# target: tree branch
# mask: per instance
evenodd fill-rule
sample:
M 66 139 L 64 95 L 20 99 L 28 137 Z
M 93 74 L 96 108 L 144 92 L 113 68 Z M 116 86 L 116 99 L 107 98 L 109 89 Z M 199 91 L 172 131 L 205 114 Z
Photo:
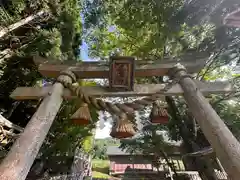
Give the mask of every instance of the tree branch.
M 6 130 L 5 131 L 2 127 L 0 131 L 3 131 L 1 132 L 5 135 L 3 136 L 7 136 L 15 138 L 19 136 L 19 134 L 16 134 L 10 131 Z
M 5 126 L 9 128 L 15 129 L 16 130 L 20 132 L 23 132 L 23 128 L 19 126 L 14 124 L 5 118 L 0 114 L 0 125 Z
M 215 62 L 215 58 L 221 54 L 224 48 L 221 49 L 210 59 L 208 64 L 206 68 L 205 66 L 206 70 L 203 75 L 202 75 L 200 80 L 204 80 L 203 79 L 205 76 L 207 74 L 214 63 Z M 201 73 L 198 73 L 197 78 L 199 78 L 200 74 Z
M 212 106 L 214 106 L 219 103 L 226 100 L 230 100 L 232 98 L 236 98 L 240 96 L 240 92 L 234 92 L 236 93 L 231 93 L 220 99 L 212 103 Z
M 40 17 L 46 12 L 42 11 L 39 11 L 39 12 L 33 15 L 28 16 L 28 17 L 17 22 L 7 27 L 2 29 L 0 32 L 0 38 L 1 38 L 7 34 L 8 33 L 28 23 L 38 17 Z

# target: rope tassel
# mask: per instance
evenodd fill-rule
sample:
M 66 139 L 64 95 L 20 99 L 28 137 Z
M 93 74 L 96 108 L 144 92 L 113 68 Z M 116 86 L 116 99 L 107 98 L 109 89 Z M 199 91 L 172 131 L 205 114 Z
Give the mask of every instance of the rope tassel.
M 112 130 L 110 134 L 111 137 L 119 139 L 126 138 L 128 138 L 134 136 L 136 132 L 135 131 L 133 125 L 128 119 L 128 117 L 124 114 L 125 115 L 121 115 L 117 120 L 115 124 L 113 125 Z
M 133 115 L 134 111 L 142 109 L 146 106 L 152 104 L 152 102 L 162 97 L 163 96 L 159 94 L 155 94 L 150 97 L 146 97 L 140 100 L 137 100 L 131 103 L 117 104 L 115 104 L 103 101 L 101 98 L 96 98 L 84 93 L 78 83 L 69 84 L 69 83 L 59 76 L 57 80 L 59 82 L 60 82 L 67 88 L 76 95 L 84 102 L 91 105 L 95 108 L 99 110 L 105 110 L 113 114 L 120 115 L 118 114 L 124 113 L 129 115 Z M 70 70 L 67 70 L 60 72 L 60 75 L 66 75 L 71 78 L 75 83 L 76 81 L 76 77 L 74 73 Z M 164 90 L 166 92 L 168 88 Z
M 150 114 L 150 119 L 151 123 L 157 124 L 162 123 L 160 124 L 164 124 L 168 123 L 168 113 L 165 107 L 160 107 L 155 101 L 153 104 L 152 110 Z
M 92 121 L 90 112 L 88 106 L 88 104 L 84 103 L 82 103 L 80 108 L 72 115 L 70 119 L 71 119 L 74 124 L 81 125 L 86 125 L 90 124 L 91 120 Z

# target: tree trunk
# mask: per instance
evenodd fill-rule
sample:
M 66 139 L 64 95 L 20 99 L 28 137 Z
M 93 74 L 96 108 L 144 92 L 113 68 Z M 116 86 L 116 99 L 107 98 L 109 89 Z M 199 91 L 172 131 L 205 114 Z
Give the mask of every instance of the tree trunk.
M 183 140 L 185 149 L 186 149 L 187 153 L 197 151 L 199 148 L 195 142 L 190 138 L 194 138 L 195 139 L 192 134 L 190 134 L 189 130 L 186 126 L 186 125 L 187 124 L 182 122 L 182 118 L 177 107 L 173 98 L 171 97 L 166 97 L 166 100 L 168 104 L 171 114 L 176 121 L 179 129 L 180 134 Z M 214 175 L 207 169 L 209 168 L 204 160 L 196 157 L 191 158 L 185 159 L 186 168 L 192 170 L 197 170 L 199 173 L 200 177 L 204 180 L 214 180 Z
M 178 175 L 174 166 L 169 160 L 167 154 L 161 149 L 160 148 L 160 152 L 162 156 L 163 156 L 167 163 L 167 164 L 174 173 L 176 178 L 177 176 L 178 178 Z
M 173 68 L 170 72 L 173 76 L 180 79 L 179 82 L 184 92 L 184 96 L 189 108 L 193 114 L 201 128 L 205 136 L 210 143 L 224 167 L 230 178 L 234 180 L 238 180 L 240 173 L 240 144 L 214 110 L 209 103 L 198 89 L 196 85 L 192 79 L 186 74 L 186 70 L 183 66 L 178 64 L 175 68 Z
M 21 20 L 7 27 L 0 30 L 0 38 L 1 38 L 7 34 L 8 33 L 26 24 L 30 22 L 36 18 L 43 15 L 45 12 L 42 10 L 35 14 L 27 17 L 27 18 Z
M 34 114 L 29 123 L 28 123 L 19 139 L 17 139 L 7 156 L 3 161 L 0 167 L 0 180 L 24 180 L 26 177 L 33 163 L 44 140 L 49 130 L 60 107 L 63 100 L 62 97 L 64 86 L 60 83 L 55 83 L 53 87 L 52 92 L 48 94 L 48 96 L 44 98 L 36 113 Z M 67 76 L 62 76 L 67 82 L 72 83 L 72 79 Z

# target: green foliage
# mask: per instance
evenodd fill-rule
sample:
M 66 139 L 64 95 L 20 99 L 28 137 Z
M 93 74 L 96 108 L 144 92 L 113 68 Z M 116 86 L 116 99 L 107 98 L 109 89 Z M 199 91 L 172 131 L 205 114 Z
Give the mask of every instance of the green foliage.
M 113 178 L 111 176 L 105 173 L 103 173 L 98 171 L 94 171 L 93 170 L 92 175 L 93 178 L 106 179 Z
M 78 109 L 79 101 L 77 100 L 73 101 L 68 101 L 63 104 L 59 113 L 52 126 L 44 143 L 41 148 L 38 158 L 44 165 L 42 170 L 40 174 L 44 173 L 44 169 L 48 169 L 48 173 L 59 173 L 62 171 L 55 169 L 60 165 L 67 168 L 68 171 L 70 171 L 71 164 L 72 162 L 69 158 L 73 160 L 73 158 L 75 155 L 75 151 L 77 147 L 89 155 L 91 153 L 93 148 L 94 134 L 93 129 L 95 129 L 95 122 L 98 118 L 96 111 L 92 108 L 91 111 L 92 118 L 94 122 L 88 125 L 82 126 L 73 124 L 70 118 L 73 113 Z M 49 166 L 49 162 L 51 162 L 51 166 Z M 64 172 L 67 173 L 67 171 Z
M 184 23 L 173 23 L 168 19 L 176 15 L 174 13 L 182 7 L 184 1 L 146 1 L 144 0 L 136 3 L 132 1 L 130 1 L 114 3 L 110 0 L 99 3 L 102 5 L 100 5 L 95 1 L 91 4 L 90 9 L 95 12 L 96 7 L 94 6 L 98 5 L 97 13 L 99 20 L 87 21 L 87 25 L 94 24 L 88 29 L 92 30 L 86 35 L 90 46 L 90 52 L 94 57 L 98 53 L 97 55 L 103 58 L 117 51 L 124 55 L 133 55 L 139 57 L 158 58 L 167 55 L 175 55 L 181 53 L 188 48 L 197 48 L 203 39 L 210 38 L 212 29 L 210 24 L 198 25 L 191 27 Z M 86 11 L 86 17 L 89 18 L 88 11 Z M 94 19 L 90 14 L 90 19 Z
M 70 119 L 71 115 L 75 112 L 78 107 L 78 101 L 68 101 L 70 102 L 65 102 L 61 109 L 61 110 L 51 129 L 47 139 L 45 142 L 44 146 L 42 148 L 43 156 L 48 157 L 49 155 L 53 156 L 58 155 L 67 156 L 65 155 L 71 156 L 75 155 L 74 154 L 76 146 L 77 147 L 82 147 L 86 152 L 90 151 L 92 142 L 92 129 L 96 126 L 93 124 L 91 124 L 87 126 L 78 126 L 72 123 Z M 92 118 L 96 118 L 96 115 L 95 117 Z
M 144 129 L 138 137 L 131 139 L 127 139 L 121 140 L 121 143 L 120 148 L 124 149 L 129 152 L 132 153 L 140 153 L 145 154 L 147 153 L 160 154 L 161 149 L 162 150 L 166 151 L 170 149 L 172 147 L 166 142 L 165 142 L 162 134 L 159 134 L 155 133 L 159 127 L 152 125 L 147 125 L 149 126 L 145 126 Z
M 6 27 L 38 12 L 42 10 L 46 11 L 47 13 L 35 19 L 27 24 L 25 24 L 10 32 L 0 39 L 0 47 L 1 53 L 8 49 L 10 53 L 5 56 L 1 54 L 0 65 L 1 73 L 0 78 L 0 113 L 14 123 L 19 125 L 25 127 L 41 102 L 41 100 L 37 101 L 24 101 L 20 102 L 10 99 L 9 94 L 16 88 L 22 86 L 32 86 L 36 85 L 44 78 L 38 72 L 31 56 L 38 55 L 51 59 L 66 60 L 79 60 L 80 49 L 82 34 L 82 24 L 80 16 L 81 6 L 81 2 L 76 0 L 47 0 L 31 1 L 27 0 L 5 1 L 1 1 L 0 14 L 0 23 L 1 27 Z M 87 142 L 82 141 L 87 137 L 92 136 L 92 131 L 95 127 L 94 123 L 84 127 L 73 125 L 70 120 L 70 116 L 77 108 L 77 102 L 70 101 L 64 102 L 56 119 L 39 153 L 38 159 L 45 164 L 39 175 L 43 174 L 45 169 L 49 169 L 49 161 L 53 167 L 54 163 L 59 164 L 67 163 L 69 166 L 69 158 L 66 156 L 73 156 L 76 147 L 84 146 L 85 150 L 89 152 L 91 141 L 91 137 Z M 20 43 L 17 47 L 13 48 L 10 43 L 12 38 L 18 39 Z M 96 111 L 91 110 L 93 121 L 97 121 L 98 117 Z M 51 82 L 51 79 L 44 79 Z M 58 156 L 58 161 L 54 158 Z M 10 144 L 7 148 L 11 147 Z
M 14 111 L 11 115 L 12 110 L 11 106 L 15 106 L 13 101 L 9 97 L 9 93 L 19 86 L 30 86 L 35 84 L 41 77 L 36 71 L 36 67 L 30 57 L 34 55 L 38 55 L 52 59 L 66 60 L 71 59 L 79 60 L 79 46 L 81 43 L 81 21 L 79 16 L 81 8 L 81 3 L 75 0 L 53 1 L 43 0 L 37 1 L 20 0 L 16 1 L 3 1 L 0 10 L 1 15 L 0 22 L 1 26 L 7 26 L 31 15 L 33 15 L 41 10 L 44 10 L 48 12 L 48 16 L 42 16 L 37 18 L 33 21 L 26 25 L 21 26 L 15 30 L 9 33 L 3 38 L 0 41 L 1 45 L 0 49 L 3 51 L 10 48 L 10 58 L 4 59 L 4 55 L 2 57 L 0 66 L 2 71 L 0 76 L 1 78 L 0 82 L 2 87 L 8 87 L 1 90 L 1 112 L 3 112 L 11 119 L 14 115 Z M 22 102 L 16 105 L 16 111 L 20 117 L 23 112 L 21 123 L 25 124 L 29 119 L 30 115 L 22 110 L 22 112 L 18 108 L 24 109 L 28 106 L 32 106 L 32 103 Z M 13 50 L 9 43 L 12 37 L 18 38 L 20 41 L 20 47 Z M 65 31 L 61 30 L 65 25 Z M 57 13 L 53 12 L 57 9 Z M 71 36 L 65 37 L 70 34 Z M 18 120 L 14 120 L 15 123 Z M 39 102 L 34 102 L 35 104 Z
M 112 146 L 118 146 L 120 145 L 120 141 L 118 140 L 113 139 L 109 138 L 105 138 L 107 139 L 97 139 L 94 141 L 93 154 L 93 158 L 95 159 L 99 159 L 104 160 L 108 159 L 108 157 L 106 153 L 107 151 L 107 147 Z
M 154 155 L 148 160 L 152 161 L 152 165 L 158 168 L 162 165 L 171 167 L 171 169 L 175 172 L 176 169 L 182 167 L 175 167 L 175 163 L 170 162 L 170 158 L 172 154 L 177 153 L 174 150 L 173 146 L 176 146 L 176 143 L 171 143 L 166 141 L 166 135 L 163 133 L 161 125 L 158 125 L 146 124 L 138 136 L 130 139 L 125 139 L 121 140 L 121 143 L 120 148 L 126 151 L 131 153 L 142 154 L 150 154 Z M 165 158 L 165 163 L 164 160 L 163 162 L 161 157 Z
M 109 160 L 105 160 L 93 159 L 92 163 L 93 177 L 100 178 L 111 177 L 107 174 L 109 174 L 109 170 L 110 162 Z
M 51 58 L 61 59 L 62 53 L 60 49 L 61 41 L 61 35 L 57 28 L 52 28 L 54 29 L 46 30 L 44 29 L 37 32 L 33 34 L 28 35 L 30 36 L 34 36 L 34 38 L 24 49 L 23 47 L 22 51 L 18 53 L 24 53 L 24 55 L 32 56 L 37 55 L 38 55 Z
M 70 0 L 66 0 L 62 2 L 61 3 L 62 8 L 59 14 L 59 28 L 62 35 L 62 38 L 61 51 L 66 54 L 67 58 L 71 59 L 76 58 L 75 56 L 79 54 L 78 50 L 81 43 L 80 36 L 81 28 L 80 9 L 80 2 L 79 2 L 75 0 L 69 1 Z
M 90 153 L 91 150 L 92 152 L 93 146 L 92 148 L 93 144 L 92 146 L 93 142 L 93 137 L 94 139 L 93 135 L 91 135 L 86 137 L 85 137 L 81 143 L 82 143 L 82 148 L 86 153 Z

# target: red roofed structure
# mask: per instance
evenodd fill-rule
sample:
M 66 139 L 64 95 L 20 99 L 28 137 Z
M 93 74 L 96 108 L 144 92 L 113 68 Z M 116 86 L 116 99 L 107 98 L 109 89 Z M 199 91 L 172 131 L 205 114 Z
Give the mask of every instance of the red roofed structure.
M 139 174 L 146 176 L 147 175 L 156 175 L 157 171 L 157 169 L 151 164 L 153 164 L 154 156 L 150 154 L 144 154 L 146 155 L 140 154 L 131 154 L 127 152 L 123 151 L 116 146 L 109 146 L 107 152 L 110 162 L 110 174 L 112 175 L 119 176 L 128 174 L 129 175 L 133 174 L 132 175 L 136 176 L 136 172 L 139 176 Z M 179 165 L 178 169 L 180 170 L 184 170 L 184 166 L 182 163 L 180 153 L 176 153 L 170 158 L 172 158 L 175 164 L 175 165 Z M 162 171 L 163 176 L 165 176 L 165 173 L 169 171 L 168 167 L 164 162 L 162 166 L 160 166 L 159 171 Z

